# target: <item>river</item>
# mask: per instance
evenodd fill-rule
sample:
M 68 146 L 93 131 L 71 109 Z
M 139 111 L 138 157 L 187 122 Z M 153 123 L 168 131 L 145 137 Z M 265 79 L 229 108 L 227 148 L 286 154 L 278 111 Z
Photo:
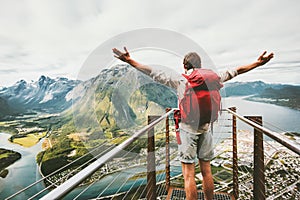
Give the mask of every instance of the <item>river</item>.
M 136 179 L 130 180 L 130 177 L 134 176 L 135 174 L 140 173 L 146 172 L 146 166 L 142 166 L 140 167 L 136 167 L 130 168 L 125 171 L 118 172 L 108 175 L 101 179 L 101 181 L 96 182 L 87 190 L 78 197 L 76 198 L 79 200 L 83 200 L 91 198 L 102 197 L 112 195 L 112 194 L 125 192 L 130 190 L 135 192 L 139 186 L 146 184 L 146 179 L 142 177 Z M 85 188 L 77 188 L 64 198 L 65 199 L 70 200 L 77 196 Z M 181 173 L 181 166 L 171 166 L 171 176 L 175 176 Z M 165 180 L 165 173 L 160 173 L 162 174 L 157 174 L 156 178 L 157 182 Z M 164 170 L 165 165 L 161 165 L 155 169 L 158 170 Z M 140 195 L 140 193 L 137 194 Z
M 41 177 L 39 173 L 37 164 L 35 159 L 38 152 L 39 152 L 43 149 L 41 148 L 42 140 L 39 143 L 32 147 L 28 148 L 20 146 L 21 145 L 14 144 L 8 141 L 10 134 L 0 133 L 0 147 L 3 148 L 8 149 L 19 152 L 23 156 L 17 161 L 11 165 L 7 168 L 9 172 L 5 178 L 0 178 L 0 199 L 7 197 L 33 183 L 40 179 Z M 43 184 L 38 184 L 29 191 L 23 193 L 16 198 L 21 200 L 27 199 L 37 192 L 43 188 Z
M 21 153 L 23 157 L 12 165 L 8 167 L 9 173 L 6 178 L 0 178 L 0 199 L 2 199 L 40 179 L 36 165 L 35 158 L 38 152 L 41 151 L 41 142 L 30 148 L 26 148 L 10 143 L 7 139 L 11 136 L 8 134 L 0 133 L 0 147 L 13 150 Z M 263 120 L 264 124 L 269 126 L 280 127 L 277 131 L 282 132 L 288 131 L 293 132 L 300 132 L 300 125 L 299 121 L 300 117 L 300 111 L 280 106 L 270 104 L 247 101 L 240 97 L 229 97 L 223 99 L 223 108 L 234 106 L 238 107 L 236 111 L 242 115 L 250 115 L 263 116 Z M 94 196 L 88 194 L 99 194 L 102 190 L 103 192 L 102 196 L 107 195 L 119 190 L 119 192 L 126 190 L 139 185 L 145 182 L 145 179 L 140 179 L 126 183 L 127 184 L 122 185 L 124 181 L 135 173 L 146 170 L 144 168 L 136 167 L 125 171 L 112 174 L 106 177 L 99 182 L 96 183 L 90 188 L 82 199 L 89 197 Z M 40 184 L 34 188 L 34 190 L 28 193 L 23 193 L 19 199 L 26 199 L 37 191 L 44 187 Z M 73 196 L 78 193 L 81 189 L 76 189 L 69 197 Z M 238 128 L 243 128 L 245 125 L 238 123 Z

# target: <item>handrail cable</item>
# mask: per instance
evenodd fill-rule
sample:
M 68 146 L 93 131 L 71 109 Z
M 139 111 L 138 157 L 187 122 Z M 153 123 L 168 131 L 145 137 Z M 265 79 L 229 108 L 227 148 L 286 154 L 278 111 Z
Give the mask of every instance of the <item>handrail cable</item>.
M 141 194 L 143 194 L 147 188 L 145 187 L 141 192 Z M 157 189 L 157 194 L 160 194 L 161 192 L 160 193 L 161 189 Z M 177 154 L 177 152 L 173 152 L 169 154 L 171 155 L 170 156 L 174 154 L 174 153 Z M 158 162 L 156 166 L 160 165 L 160 162 Z M 170 116 L 169 119 L 175 119 L 171 117 L 173 116 Z M 137 190 L 136 190 L 135 194 L 139 191 Z M 147 191 L 147 195 L 148 193 L 149 192 L 151 191 Z
M 102 176 L 97 179 L 98 180 L 92 181 L 94 182 L 90 184 L 82 191 L 75 197 L 73 198 L 74 200 L 78 198 L 91 187 L 97 182 L 95 181 L 99 181 L 102 177 Z M 123 157 L 129 153 L 128 151 Z M 98 195 L 97 199 L 99 197 Z
M 127 182 L 128 180 L 129 182 L 130 177 L 128 177 L 125 181 L 124 180 L 122 184 L 119 188 L 116 193 L 117 195 L 118 193 L 122 194 L 121 193 L 124 193 L 125 194 L 123 198 L 123 199 L 126 198 L 127 194 L 128 196 L 128 192 L 122 192 L 120 193 L 120 190 Z M 112 180 L 110 184 L 106 186 L 106 188 L 101 192 L 99 194 L 97 197 L 97 198 L 101 198 L 101 196 L 115 181 L 121 174 L 120 174 L 113 179 L 115 180 Z M 132 184 L 130 188 L 127 190 L 129 191 L 133 188 L 134 184 Z M 143 186 L 143 185 L 146 180 L 144 180 L 142 184 L 140 184 L 139 188 Z M 126 154 L 128 154 L 130 152 L 132 152 L 130 151 L 136 147 L 134 146 L 129 152 L 128 150 Z M 134 182 L 136 183 L 138 180 L 137 178 Z M 143 193 L 142 191 L 140 195 L 144 194 Z M 136 155 L 137 158 L 140 155 Z M 136 193 L 138 190 L 137 188 Z M 125 156 L 124 154 L 123 158 Z
M 288 131 L 281 128 L 277 126 L 270 122 L 263 120 L 263 124 L 264 124 L 278 130 L 279 131 L 283 132 L 284 133 L 288 132 Z M 270 127 L 269 129 L 271 129 Z
M 102 194 L 110 187 L 121 174 L 120 174 L 114 178 L 106 187 L 103 191 L 98 194 L 97 198 L 101 197 Z M 136 145 L 132 147 L 130 151 L 126 151 L 128 152 L 122 157 L 124 157 L 135 148 Z M 127 181 L 129 178 L 127 180 L 123 182 L 122 186 L 120 186 L 118 191 L 116 193 L 120 192 L 119 191 Z
M 230 126 L 231 128 L 231 124 L 226 123 L 229 121 L 232 123 L 232 119 L 228 118 L 231 116 L 228 112 L 227 116 L 226 113 L 222 113 L 217 121 L 213 123 L 214 128 L 213 132 L 214 138 L 214 142 L 215 146 L 216 146 L 226 138 L 223 137 L 223 133 L 225 133 L 232 134 L 232 130 L 227 130 Z
M 171 109 L 171 110 L 152 122 L 151 124 L 147 125 L 143 128 L 141 129 L 132 136 L 117 146 L 88 166 L 59 186 L 41 198 L 42 200 L 53 199 L 57 199 L 64 196 L 65 195 L 71 190 L 78 185 L 84 180 L 97 170 L 99 168 L 105 164 L 106 162 L 110 160 L 122 150 L 123 150 L 137 139 L 147 131 L 149 130 L 161 121 L 172 113 L 173 113 L 174 109 Z
M 120 186 L 118 191 L 115 193 L 119 193 L 120 189 L 125 185 L 130 178 L 129 176 L 126 181 L 123 182 L 122 186 Z M 127 192 L 125 192 L 125 194 L 123 198 L 123 199 L 127 199 L 126 198 L 129 193 Z M 139 188 L 143 186 L 145 181 L 147 180 L 143 180 L 142 183 L 138 188 Z M 132 184 L 130 188 L 127 190 L 129 191 L 133 188 L 134 184 Z M 142 191 L 140 195 L 142 195 L 144 192 L 146 188 L 146 186 Z M 135 193 L 134 192 L 134 196 L 139 190 L 137 189 Z M 102 195 L 103 191 L 102 193 L 98 195 L 98 198 Z M 136 183 L 138 180 L 137 178 L 134 182 Z M 157 148 L 163 147 L 161 146 L 164 144 L 160 144 L 162 145 Z M 114 181 L 114 180 L 110 183 L 112 184 Z M 136 155 L 137 158 L 139 155 Z M 134 149 L 134 148 L 135 147 L 131 148 Z M 131 151 L 127 152 L 128 153 Z
M 142 195 L 145 191 L 146 189 L 146 186 L 141 192 Z M 162 190 L 160 190 L 156 193 L 158 194 L 162 193 L 160 191 Z M 177 152 L 176 152 L 174 152 L 170 155 L 177 154 Z M 135 191 L 134 195 L 140 191 L 136 190 L 136 193 Z M 126 195 L 125 197 L 122 199 L 125 199 Z
M 101 196 L 115 181 L 121 174 L 120 174 L 113 179 L 115 180 L 112 180 L 110 184 L 107 185 L 105 189 L 104 189 L 98 194 L 97 199 L 100 198 L 101 198 Z M 125 181 L 124 180 L 122 184 L 119 188 L 115 193 L 117 194 L 120 193 L 120 194 L 123 193 L 125 194 L 123 198 L 124 200 L 128 194 L 128 192 L 120 192 L 120 190 L 127 182 L 130 178 L 129 176 Z M 74 199 L 77 199 L 79 197 L 93 185 L 96 181 L 95 181 L 91 184 L 76 196 Z M 126 155 L 130 153 L 137 145 L 134 146 L 130 149 L 132 150 L 127 151 L 127 153 L 122 157 L 126 157 Z M 133 188 L 134 184 L 132 184 L 130 188 L 130 189 L 127 190 L 129 191 Z M 146 180 L 145 181 L 144 179 L 143 184 L 140 185 L 139 188 L 143 186 L 143 185 Z M 138 154 L 135 157 L 136 159 L 139 155 Z M 139 180 L 135 180 L 136 183 Z M 143 192 L 141 192 L 141 194 L 142 196 Z M 144 191 L 146 189 L 142 190 Z M 135 191 L 138 192 L 138 190 Z
M 267 136 L 271 138 L 283 146 L 290 150 L 299 155 L 300 150 L 300 146 L 296 143 L 294 143 L 291 141 L 290 141 L 280 133 L 271 131 L 267 128 L 263 128 L 262 126 L 258 125 L 253 121 L 251 119 L 247 119 L 238 115 L 236 112 L 235 115 L 232 111 L 227 109 L 232 115 L 234 115 L 242 121 L 250 125 L 255 129 L 261 131 Z M 264 140 L 264 144 L 265 142 L 267 146 L 268 144 L 270 147 L 271 148 L 279 150 L 278 147 L 273 146 L 272 143 L 268 142 L 268 140 Z M 265 161 L 265 166 L 272 158 L 272 156 L 270 155 L 266 155 L 270 158 L 266 160 Z M 286 173 L 291 175 L 291 174 L 288 170 L 284 168 L 284 169 Z M 264 125 L 266 124 L 272 125 L 271 123 L 264 121 Z M 278 128 L 278 127 L 276 128 L 282 131 L 282 129 Z M 282 166 L 282 162 L 277 164 L 281 164 Z M 249 172 L 247 169 L 246 167 L 246 171 Z M 276 126 L 273 125 L 274 126 L 272 127 L 276 127 Z
M 90 184 L 82 191 L 75 197 L 72 199 L 76 199 L 78 198 L 84 193 L 98 181 L 104 176 L 101 176 L 96 179 L 98 180 L 92 181 L 94 182 Z M 137 145 L 135 145 L 135 147 L 134 145 L 130 151 L 127 151 L 127 153 L 122 157 L 124 157 L 130 152 L 131 152 L 131 150 L 135 148 Z M 104 154 L 103 152 L 100 156 L 98 155 L 95 157 L 98 158 L 102 155 Z M 111 149 L 107 149 L 107 150 L 104 151 L 107 152 Z M 108 188 L 104 189 L 104 192 L 106 189 Z M 101 194 L 97 197 L 98 198 Z M 118 174 L 117 178 L 119 176 Z M 115 177 L 114 181 L 116 179 Z
M 157 163 L 156 166 L 156 167 L 161 165 L 161 162 L 159 161 L 155 162 Z M 141 193 L 141 195 L 144 193 L 147 188 L 148 187 L 144 187 L 144 188 Z M 163 144 L 162 143 L 161 146 L 158 147 L 161 148 Z M 152 179 L 152 177 L 150 177 L 150 182 Z M 156 190 L 157 194 L 159 194 L 158 190 L 157 192 Z M 136 194 L 138 191 L 139 190 L 136 190 Z M 160 176 L 158 175 L 156 174 L 156 176 Z M 147 193 L 149 192 L 151 191 L 147 191 Z M 146 181 L 145 179 L 144 181 Z M 132 189 L 132 186 L 131 187 Z
M 138 188 L 142 187 L 144 184 L 144 182 L 147 180 L 143 180 L 139 187 Z M 123 181 L 125 182 L 121 185 L 124 186 L 127 181 L 128 181 L 130 177 L 128 177 L 126 181 Z M 129 191 L 133 188 L 134 184 L 132 184 L 128 190 Z M 125 195 L 122 199 L 127 198 L 125 197 L 129 194 L 128 193 L 127 191 Z M 134 182 L 135 184 L 137 182 L 137 178 Z M 143 194 L 144 190 L 143 191 L 143 192 L 142 191 L 140 195 L 142 195 Z M 119 192 L 121 188 L 121 186 L 118 191 L 116 192 Z M 138 189 L 137 188 L 136 192 L 140 191 Z
M 72 171 L 60 178 L 54 182 L 51 182 L 51 184 L 40 191 L 29 198 L 29 200 L 34 198 L 36 197 L 45 191 L 53 186 L 54 186 L 58 187 L 55 184 L 67 177 L 71 175 L 79 169 L 95 159 L 95 158 L 92 158 L 90 159 L 76 168 L 72 170 Z M 110 150 L 112 148 L 114 147 L 112 147 L 107 149 L 103 152 L 106 152 Z M 96 158 L 99 157 L 100 155 L 97 155 Z M 48 181 L 50 182 L 49 179 Z M 104 154 L 100 154 L 102 155 Z M 71 163 L 73 163 L 72 161 Z
M 291 150 L 299 155 L 300 155 L 300 146 L 293 142 L 291 141 L 285 139 L 287 138 L 283 138 L 283 136 L 276 132 L 270 131 L 270 130 L 263 127 L 248 119 L 229 109 L 225 109 L 233 115 L 235 116 L 246 123 L 250 125 L 256 129 L 263 132 L 265 134 L 279 143 Z

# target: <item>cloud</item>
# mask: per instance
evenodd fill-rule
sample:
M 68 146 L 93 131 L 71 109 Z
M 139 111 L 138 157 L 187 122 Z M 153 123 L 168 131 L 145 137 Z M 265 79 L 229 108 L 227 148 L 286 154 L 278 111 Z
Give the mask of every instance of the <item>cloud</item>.
M 285 65 L 293 72 L 291 80 L 296 80 L 295 76 L 300 74 L 297 66 L 299 51 L 299 42 L 300 20 L 298 12 L 300 2 L 296 0 L 286 2 L 278 0 L 256 1 L 203 1 L 196 0 L 185 2 L 179 0 L 169 1 L 160 1 L 156 0 L 148 1 L 133 0 L 124 2 L 107 0 L 99 1 L 81 1 L 77 0 L 55 1 L 21 1 L 12 0 L 0 2 L 0 26 L 5 28 L 0 29 L 0 72 L 11 69 L 15 69 L 15 74 L 9 73 L 12 77 L 2 74 L 0 76 L 0 85 L 11 84 L 21 77 L 28 79 L 37 78 L 43 73 L 49 76 L 61 74 L 71 78 L 76 78 L 79 71 L 89 54 L 101 44 L 120 33 L 142 28 L 152 27 L 166 29 L 178 32 L 190 38 L 202 46 L 207 53 L 218 67 L 223 68 L 253 62 L 263 50 L 274 51 L 275 57 L 272 62 L 274 66 Z M 269 78 L 269 81 L 278 81 L 282 77 L 274 76 Z M 288 65 L 292 62 L 297 64 Z
M 8 74 L 15 73 L 18 71 L 15 69 L 0 69 L 0 73 L 3 74 Z

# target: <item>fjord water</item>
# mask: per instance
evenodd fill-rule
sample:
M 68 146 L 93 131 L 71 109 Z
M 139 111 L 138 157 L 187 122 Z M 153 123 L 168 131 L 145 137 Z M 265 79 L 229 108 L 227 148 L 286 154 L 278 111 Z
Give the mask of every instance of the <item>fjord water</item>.
M 280 132 L 296 132 L 300 133 L 300 111 L 286 107 L 276 105 L 267 103 L 263 103 L 245 100 L 245 97 L 228 97 L 223 99 L 223 107 L 226 108 L 234 106 L 237 108 L 237 113 L 244 116 L 262 116 L 263 123 L 267 128 L 274 129 L 273 131 Z

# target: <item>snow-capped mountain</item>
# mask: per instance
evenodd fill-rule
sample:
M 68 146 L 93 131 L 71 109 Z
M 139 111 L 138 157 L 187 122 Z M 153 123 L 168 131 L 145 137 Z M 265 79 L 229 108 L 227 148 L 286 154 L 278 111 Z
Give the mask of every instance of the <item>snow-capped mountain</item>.
M 82 81 L 74 80 L 70 80 L 66 78 L 57 78 L 53 79 L 45 76 L 41 76 L 37 81 L 29 82 L 29 83 L 23 80 L 18 81 L 13 85 L 9 87 L 4 87 L 0 89 L 0 98 L 9 106 L 9 110 L 11 110 L 15 113 L 21 113 L 35 111 L 41 111 L 49 113 L 53 113 L 60 112 L 71 106 L 72 104 L 71 98 L 66 98 L 66 96 L 74 87 L 78 85 Z M 4 108 L 0 108 L 1 113 Z

